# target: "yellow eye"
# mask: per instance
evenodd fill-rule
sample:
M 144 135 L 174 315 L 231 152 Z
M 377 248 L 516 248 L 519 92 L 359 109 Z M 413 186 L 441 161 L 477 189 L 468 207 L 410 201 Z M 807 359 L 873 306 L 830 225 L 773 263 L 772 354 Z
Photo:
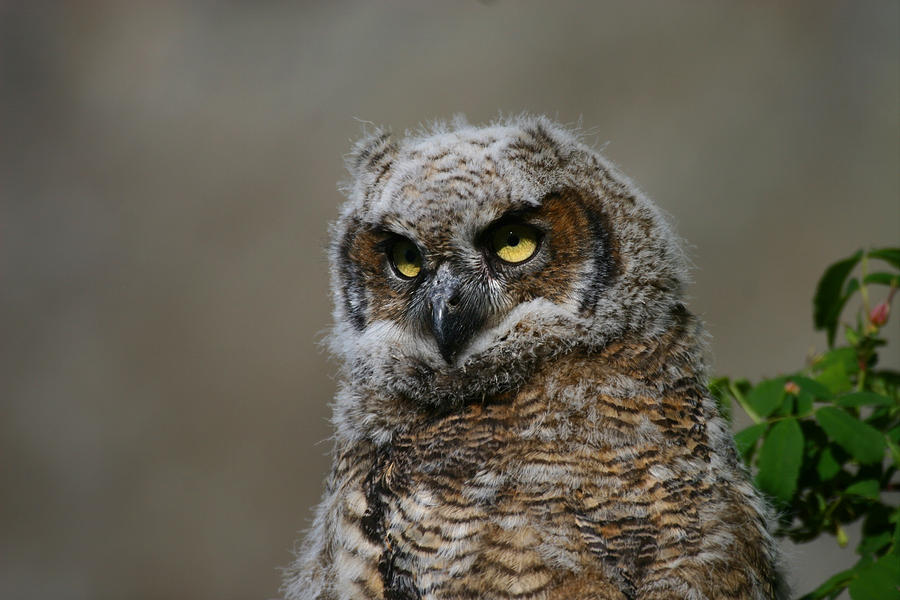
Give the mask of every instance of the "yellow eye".
M 534 228 L 526 225 L 516 224 L 498 226 L 490 235 L 491 247 L 495 254 L 504 261 L 510 263 L 519 263 L 531 258 L 537 249 L 539 238 L 539 232 Z
M 395 270 L 400 276 L 411 279 L 416 277 L 421 270 L 422 262 L 422 257 L 420 252 L 416 246 L 411 241 L 404 239 L 400 239 L 391 246 L 390 251 L 390 258 Z

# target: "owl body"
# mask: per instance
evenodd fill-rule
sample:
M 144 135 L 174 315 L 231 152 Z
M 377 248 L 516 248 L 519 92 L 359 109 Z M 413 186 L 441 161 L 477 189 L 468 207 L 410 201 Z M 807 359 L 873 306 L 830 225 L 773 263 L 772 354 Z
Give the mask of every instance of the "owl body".
M 702 329 L 683 304 L 684 260 L 677 243 L 655 206 L 573 133 L 543 118 L 521 117 L 480 129 L 461 122 L 397 142 L 379 132 L 359 143 L 349 158 L 348 201 L 333 232 L 332 258 L 336 324 L 330 343 L 344 366 L 335 405 L 335 461 L 318 514 L 283 588 L 289 599 L 561 599 L 785 598 L 765 506 L 738 460 L 727 429 L 706 389 Z

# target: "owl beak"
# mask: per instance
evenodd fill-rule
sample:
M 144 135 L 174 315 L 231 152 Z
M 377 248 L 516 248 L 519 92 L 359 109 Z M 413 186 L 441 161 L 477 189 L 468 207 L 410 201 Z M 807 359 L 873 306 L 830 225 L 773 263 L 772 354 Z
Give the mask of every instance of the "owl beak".
M 460 280 L 446 269 L 441 269 L 436 276 L 428 295 L 431 311 L 431 329 L 441 354 L 447 363 L 451 363 L 459 351 L 471 338 L 481 321 L 478 311 L 473 309 L 463 300 L 461 292 L 462 285 Z

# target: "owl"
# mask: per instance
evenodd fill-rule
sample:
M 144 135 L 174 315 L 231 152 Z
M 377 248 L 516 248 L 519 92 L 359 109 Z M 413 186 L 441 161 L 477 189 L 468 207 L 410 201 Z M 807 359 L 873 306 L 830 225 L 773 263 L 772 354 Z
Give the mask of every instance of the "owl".
M 460 119 L 396 139 L 379 130 L 357 143 L 348 158 L 347 200 L 332 231 L 330 254 L 335 319 L 329 346 L 342 365 L 334 407 L 333 465 L 313 524 L 286 575 L 283 591 L 289 600 L 532 600 L 770 599 L 787 597 L 765 504 L 738 459 L 729 431 L 707 389 L 703 327 L 685 306 L 686 261 L 676 238 L 657 208 L 574 131 L 540 116 L 517 116 L 477 128 Z

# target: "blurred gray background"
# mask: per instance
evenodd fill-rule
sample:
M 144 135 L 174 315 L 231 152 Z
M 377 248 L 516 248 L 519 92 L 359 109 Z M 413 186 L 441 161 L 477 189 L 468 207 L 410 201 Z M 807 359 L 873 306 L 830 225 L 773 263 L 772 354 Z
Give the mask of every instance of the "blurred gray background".
M 898 244 L 900 234 L 900 3 L 892 2 L 553 2 L 513 1 L 410 2 L 0 2 L 0 523 L 0 597 L 12 599 L 261 599 L 274 597 L 298 531 L 307 527 L 328 466 L 329 406 L 336 369 L 319 347 L 323 330 L 330 324 L 325 229 L 337 213 L 343 156 L 365 120 L 403 130 L 462 111 L 475 123 L 524 109 L 583 124 L 606 153 L 670 214 L 696 262 L 691 304 L 711 329 L 715 371 L 754 378 L 800 367 L 811 348 L 824 348 L 824 337 L 812 331 L 810 298 L 824 266 L 862 246 Z M 787 549 L 794 580 L 801 593 L 854 557 L 830 540 Z M 885 360 L 899 363 L 896 346 Z M 889 332 L 897 344 L 897 317 Z

